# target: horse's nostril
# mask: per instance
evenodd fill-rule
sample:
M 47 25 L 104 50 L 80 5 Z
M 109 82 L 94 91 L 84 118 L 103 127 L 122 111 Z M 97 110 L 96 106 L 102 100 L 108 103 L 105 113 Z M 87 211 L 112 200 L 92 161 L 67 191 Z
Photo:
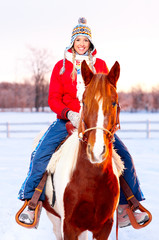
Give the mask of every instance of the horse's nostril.
M 90 155 L 91 151 L 91 147 L 89 143 L 88 145 L 88 152 Z
M 105 145 L 104 144 L 102 154 L 100 155 L 103 155 L 105 153 L 106 149 Z

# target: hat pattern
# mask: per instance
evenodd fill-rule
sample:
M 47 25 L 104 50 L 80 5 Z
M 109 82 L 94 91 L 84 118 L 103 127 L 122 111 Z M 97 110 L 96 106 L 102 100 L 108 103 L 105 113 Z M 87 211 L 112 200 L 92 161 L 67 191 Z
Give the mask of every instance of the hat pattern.
M 91 30 L 87 25 L 86 26 L 87 22 L 85 18 L 79 18 L 78 23 L 78 25 L 74 27 L 73 31 L 72 32 L 71 42 L 79 35 L 81 34 L 86 36 L 90 38 L 92 37 L 91 34 Z

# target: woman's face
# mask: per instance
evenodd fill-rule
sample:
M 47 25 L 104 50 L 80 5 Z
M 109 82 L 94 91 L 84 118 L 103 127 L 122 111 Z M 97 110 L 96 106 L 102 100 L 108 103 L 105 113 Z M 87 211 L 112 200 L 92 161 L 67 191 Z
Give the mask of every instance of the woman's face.
M 84 36 L 79 36 L 75 39 L 74 44 L 74 48 L 77 53 L 81 55 L 85 54 L 88 50 L 90 47 L 90 42 L 88 38 Z

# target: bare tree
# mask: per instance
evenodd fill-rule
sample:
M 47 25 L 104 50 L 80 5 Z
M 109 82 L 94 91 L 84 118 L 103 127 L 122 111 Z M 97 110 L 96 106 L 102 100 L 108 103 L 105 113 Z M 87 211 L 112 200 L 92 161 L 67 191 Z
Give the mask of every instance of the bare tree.
M 33 96 L 34 98 L 33 89 L 33 85 L 30 85 L 32 84 L 26 82 L 24 83 L 13 83 L 3 82 L 1 83 L 0 84 L 0 108 L 31 108 L 32 110 L 33 106 Z
M 121 107 L 121 110 L 124 111 L 130 111 L 132 107 L 132 97 L 130 93 L 131 92 L 124 92 L 122 91 L 118 93 L 119 99 L 119 103 Z
M 51 67 L 50 66 L 50 55 L 46 49 L 38 49 L 31 47 L 28 48 L 30 52 L 29 57 L 27 62 L 32 74 L 32 78 L 34 83 L 35 91 L 35 107 L 37 112 L 38 112 L 40 107 L 42 107 L 42 109 L 44 109 L 46 102 L 45 100 L 47 95 L 48 95 L 48 83 L 46 79 L 46 75 L 49 71 L 50 72 Z
M 135 86 L 137 87 L 133 87 L 131 91 L 132 101 L 132 111 L 136 111 L 140 110 L 145 109 L 146 105 L 145 106 L 144 92 L 140 86 Z
M 152 92 L 152 107 L 153 111 L 158 111 L 159 109 L 159 85 L 155 87 L 153 87 Z

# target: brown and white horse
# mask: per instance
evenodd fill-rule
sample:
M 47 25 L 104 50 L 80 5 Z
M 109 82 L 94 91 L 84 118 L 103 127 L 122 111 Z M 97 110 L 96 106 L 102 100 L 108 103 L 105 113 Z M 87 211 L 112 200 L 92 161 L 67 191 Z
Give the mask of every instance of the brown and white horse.
M 118 96 L 116 90 L 117 81 L 119 77 L 120 67 L 117 61 L 108 74 L 93 74 L 85 62 L 83 62 L 81 69 L 84 82 L 86 87 L 83 96 L 83 103 L 81 111 L 81 117 L 78 130 L 73 133 L 53 156 L 47 168 L 49 174 L 46 186 L 46 199 L 44 203 L 48 215 L 53 224 L 53 227 L 57 240 L 66 240 L 87 239 L 87 230 L 93 233 L 93 239 L 104 240 L 108 239 L 113 223 L 113 216 L 119 201 L 119 179 L 124 167 L 122 161 L 113 148 L 112 142 L 117 123 L 117 116 Z M 54 206 L 51 207 L 53 195 L 53 190 L 55 191 L 56 199 Z M 54 182 L 52 185 L 51 173 L 54 173 Z

